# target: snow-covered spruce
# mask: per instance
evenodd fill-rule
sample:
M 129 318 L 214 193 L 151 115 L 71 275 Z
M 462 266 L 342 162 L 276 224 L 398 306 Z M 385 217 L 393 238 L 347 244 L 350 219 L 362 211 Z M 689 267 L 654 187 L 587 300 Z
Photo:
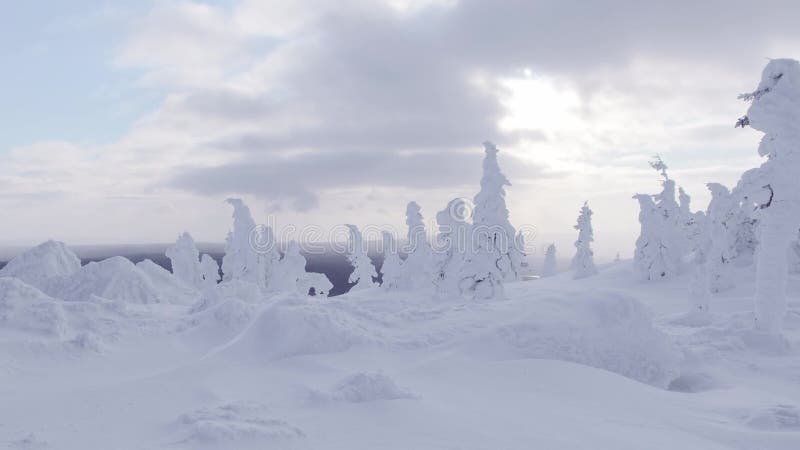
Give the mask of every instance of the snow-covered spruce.
M 248 208 L 241 199 L 231 198 L 226 200 L 234 209 L 233 214 L 234 224 L 226 239 L 225 254 L 222 261 L 223 281 L 239 280 L 253 283 L 263 289 L 267 286 L 269 274 L 274 263 L 279 257 L 271 227 L 257 227 Z
M 735 230 L 733 226 L 733 217 L 738 208 L 738 204 L 725 185 L 717 183 L 708 183 L 707 186 L 712 196 L 708 206 L 708 226 L 707 230 L 711 243 L 707 256 L 708 288 L 713 293 L 721 292 L 734 286 L 733 275 L 731 271 L 735 240 Z
M 707 313 L 709 309 L 710 294 L 707 263 L 708 259 L 708 254 L 712 244 L 711 238 L 709 221 L 705 213 L 700 211 L 694 214 L 692 231 L 690 238 L 692 247 L 690 280 L 688 288 L 690 307 L 690 312 L 697 313 Z
M 571 265 L 573 272 L 573 278 L 578 279 L 583 278 L 597 274 L 597 270 L 594 264 L 593 257 L 593 252 L 591 249 L 591 243 L 593 240 L 593 231 L 591 221 L 592 211 L 588 206 L 588 201 L 582 207 L 575 226 L 574 227 L 578 232 L 578 238 L 574 244 L 576 248 L 576 253 L 572 260 Z
M 389 291 L 403 289 L 403 261 L 400 259 L 396 241 L 391 233 L 384 230 L 382 233 L 382 238 L 383 246 L 382 250 L 384 258 L 381 268 L 382 288 Z
M 665 179 L 663 182 L 663 188 L 662 192 L 654 196 L 656 203 L 656 208 L 659 219 L 663 222 L 659 228 L 661 236 L 661 240 L 669 250 L 664 256 L 671 259 L 670 263 L 670 267 L 674 268 L 672 273 L 667 273 L 666 277 L 670 278 L 681 273 L 682 265 L 682 257 L 689 252 L 689 246 L 684 214 L 682 214 L 680 206 L 675 199 L 675 182 L 671 179 Z
M 299 294 L 300 281 L 305 277 L 307 260 L 300 252 L 300 247 L 297 242 L 293 241 L 288 244 L 287 249 L 282 258 L 275 265 L 270 282 L 269 287 L 271 291 L 295 294 Z M 308 292 L 302 292 L 304 296 Z
M 350 224 L 347 225 L 350 233 L 348 259 L 353 267 L 353 272 L 351 273 L 348 282 L 356 284 L 350 289 L 353 291 L 364 289 L 376 286 L 375 279 L 377 279 L 377 273 L 373 264 L 368 255 L 368 250 L 367 246 L 363 241 L 362 235 L 357 226 Z
M 674 264 L 674 260 L 670 255 L 670 247 L 664 242 L 661 230 L 664 223 L 658 213 L 656 205 L 651 195 L 645 194 L 637 194 L 632 197 L 638 201 L 640 208 L 639 216 L 640 228 L 640 234 L 636 241 L 634 256 L 634 264 L 643 279 L 650 280 L 665 278 L 678 271 Z
M 173 275 L 178 279 L 190 286 L 196 287 L 200 287 L 203 280 L 200 262 L 200 255 L 192 236 L 187 232 L 183 232 L 177 239 L 174 245 L 167 248 L 165 254 L 170 260 Z
M 546 248 L 543 262 L 541 272 L 541 277 L 548 277 L 554 275 L 556 272 L 556 248 L 555 244 L 551 243 Z
M 755 325 L 758 330 L 772 335 L 781 334 L 786 313 L 787 249 L 796 235 L 800 221 L 800 178 L 796 175 L 800 169 L 800 62 L 789 59 L 776 59 L 770 61 L 763 70 L 761 80 L 756 91 L 739 97 L 752 102 L 745 116 L 737 121 L 737 126 L 749 126 L 765 133 L 759 146 L 759 155 L 768 157 L 756 172 L 744 173 L 749 178 L 757 178 L 767 200 L 761 204 L 760 243 L 757 259 L 757 277 L 755 301 Z
M 639 219 L 641 226 L 641 231 L 636 243 L 636 249 L 634 255 L 634 264 L 644 279 L 649 280 L 673 277 L 681 272 L 683 258 L 691 252 L 690 238 L 693 216 L 690 210 L 690 197 L 680 188 L 680 203 L 675 200 L 675 183 L 667 174 L 667 166 L 661 158 L 657 157 L 649 164 L 663 176 L 661 193 L 655 195 L 637 194 L 632 197 L 639 201 L 640 209 Z
M 403 264 L 401 287 L 413 288 L 428 288 L 433 286 L 433 272 L 432 250 L 427 238 L 426 231 L 420 206 L 416 202 L 412 201 L 408 203 L 406 211 L 406 223 L 408 227 L 407 238 L 406 258 Z
M 503 295 L 503 281 L 518 279 L 521 270 L 522 258 L 521 252 L 516 248 L 514 240 L 516 233 L 508 218 L 508 211 L 505 204 L 505 186 L 510 186 L 510 182 L 500 170 L 497 159 L 498 150 L 493 143 L 484 142 L 485 155 L 480 190 L 474 199 L 475 206 L 468 248 L 462 268 L 459 283 L 461 294 L 473 298 L 491 298 Z
M 436 240 L 435 265 L 435 282 L 437 295 L 448 297 L 460 295 L 459 278 L 465 259 L 465 252 L 469 237 L 470 225 L 468 221 L 471 217 L 472 209 L 464 198 L 456 198 L 449 202 L 444 210 L 438 212 L 436 216 L 438 231 Z

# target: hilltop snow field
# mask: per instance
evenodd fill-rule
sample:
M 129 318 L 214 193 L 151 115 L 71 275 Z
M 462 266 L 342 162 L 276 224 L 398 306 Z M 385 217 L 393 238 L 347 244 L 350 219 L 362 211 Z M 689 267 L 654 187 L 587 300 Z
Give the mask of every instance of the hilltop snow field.
M 768 342 L 752 331 L 754 276 L 752 267 L 737 271 L 738 287 L 711 297 L 709 317 L 688 316 L 687 275 L 664 281 L 638 281 L 631 261 L 598 267 L 599 275 L 575 281 L 569 272 L 542 279 L 506 284 L 504 299 L 472 301 L 438 298 L 428 291 L 386 292 L 374 287 L 327 299 L 283 294 L 264 296 L 256 287 L 242 282 L 223 283 L 208 291 L 194 291 L 148 266 L 138 267 L 118 261 L 76 269 L 67 257 L 52 270 L 29 280 L 43 285 L 42 289 L 11 277 L 0 278 L 0 447 L 31 449 L 204 449 L 532 449 L 800 449 L 800 295 L 800 278 L 791 275 L 784 342 Z M 79 291 L 71 286 L 93 286 Z

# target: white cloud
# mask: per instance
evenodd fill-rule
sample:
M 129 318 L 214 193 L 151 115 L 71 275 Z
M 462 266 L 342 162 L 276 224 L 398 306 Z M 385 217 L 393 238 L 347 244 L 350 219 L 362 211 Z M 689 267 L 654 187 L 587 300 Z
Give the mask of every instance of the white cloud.
M 476 1 L 286 2 L 244 0 L 227 8 L 187 1 L 163 2 L 132 24 L 130 34 L 114 58 L 114 65 L 142 70 L 144 83 L 167 92 L 159 109 L 140 119 L 123 139 L 96 149 L 68 143 L 38 143 L 1 157 L 0 183 L 5 193 L 0 200 L 15 215 L 8 238 L 54 234 L 45 226 L 24 226 L 47 209 L 59 215 L 59 235 L 67 239 L 166 240 L 188 227 L 202 240 L 221 240 L 228 225 L 227 209 L 218 202 L 224 194 L 246 194 L 264 210 L 282 206 L 281 218 L 302 224 L 371 221 L 401 223 L 403 204 L 416 198 L 430 217 L 451 197 L 472 195 L 477 187 L 481 140 L 494 138 L 502 145 L 501 162 L 515 185 L 508 191 L 513 220 L 537 225 L 543 235 L 569 235 L 579 206 L 588 198 L 596 213 L 597 246 L 608 256 L 629 247 L 638 227 L 632 193 L 659 189 L 645 159 L 659 151 L 673 168 L 672 175 L 703 203 L 705 181 L 734 182 L 737 172 L 758 163 L 755 149 L 756 133 L 731 128 L 744 107 L 734 97 L 751 87 L 768 52 L 791 49 L 800 31 L 787 20 L 799 7 L 790 2 L 741 13 L 736 5 L 695 5 L 687 16 L 688 2 L 644 6 L 610 2 L 577 6 L 551 1 L 489 3 Z

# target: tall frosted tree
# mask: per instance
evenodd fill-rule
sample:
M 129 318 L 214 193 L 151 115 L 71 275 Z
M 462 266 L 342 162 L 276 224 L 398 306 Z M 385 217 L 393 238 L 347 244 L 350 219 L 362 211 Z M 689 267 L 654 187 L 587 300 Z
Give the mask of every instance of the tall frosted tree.
M 231 198 L 226 200 L 233 208 L 233 229 L 227 234 L 225 252 L 222 263 L 223 281 L 230 281 L 234 280 L 250 282 L 255 284 L 261 288 L 266 288 L 268 275 L 271 270 L 273 262 L 277 260 L 278 254 L 271 228 L 267 227 L 257 227 L 249 209 L 241 199 Z
M 306 267 L 307 263 L 306 259 L 301 253 L 299 244 L 295 241 L 291 241 L 288 245 L 286 251 L 281 259 L 275 264 L 272 279 L 269 285 L 271 291 L 306 295 L 307 292 L 300 292 L 301 282 L 306 277 Z
M 403 262 L 399 256 L 398 247 L 393 235 L 387 231 L 382 231 L 383 247 L 383 253 L 384 259 L 381 268 L 381 287 L 385 290 L 389 291 L 402 289 L 405 287 L 403 283 Z
M 556 246 L 552 243 L 546 248 L 542 267 L 541 274 L 542 277 L 548 277 L 554 275 L 556 272 Z
M 170 259 L 172 270 L 174 276 L 190 286 L 196 287 L 200 287 L 202 283 L 202 277 L 200 263 L 200 255 L 194 240 L 188 232 L 183 232 L 177 239 L 175 243 L 166 250 L 165 255 Z
M 708 260 L 708 254 L 712 244 L 711 239 L 711 234 L 708 217 L 702 212 L 698 212 L 694 214 L 694 227 L 691 236 L 692 249 L 691 258 L 691 269 L 688 289 L 690 306 L 693 313 L 707 313 L 709 310 L 710 290 L 707 264 Z
M 434 277 L 437 294 L 444 297 L 460 296 L 459 283 L 462 269 L 465 262 L 466 251 L 469 244 L 469 233 L 471 226 L 469 222 L 472 212 L 471 202 L 461 198 L 457 198 L 450 201 L 444 210 L 438 212 L 436 216 L 438 231 L 436 240 L 435 265 Z
M 673 277 L 681 271 L 683 257 L 691 251 L 690 238 L 693 216 L 690 210 L 690 197 L 680 188 L 679 203 L 675 198 L 675 181 L 669 178 L 667 171 L 668 167 L 660 157 L 656 156 L 649 164 L 663 176 L 661 193 L 654 195 L 637 194 L 633 197 L 639 201 L 640 209 L 639 219 L 641 224 L 641 233 L 636 242 L 636 249 L 633 262 L 644 278 L 649 280 Z
M 576 253 L 571 263 L 571 267 L 573 271 L 573 278 L 578 279 L 583 278 L 597 274 L 597 270 L 594 264 L 593 257 L 593 252 L 591 248 L 591 243 L 593 240 L 593 230 L 591 220 L 593 213 L 586 202 L 582 207 L 575 226 L 574 227 L 578 232 L 578 238 L 574 244 L 576 248 Z
M 707 186 L 711 194 L 711 199 L 709 203 L 707 214 L 708 220 L 708 231 L 711 244 L 707 255 L 708 277 L 708 287 L 711 292 L 716 293 L 726 290 L 734 286 L 732 270 L 732 261 L 735 250 L 736 229 L 733 222 L 735 215 L 739 208 L 737 203 L 726 186 L 718 183 L 708 183 Z
M 466 255 L 460 278 L 459 286 L 462 294 L 475 298 L 491 298 L 503 295 L 503 280 L 516 280 L 520 274 L 522 260 L 521 253 L 514 244 L 515 232 L 508 219 L 508 212 L 505 202 L 505 186 L 510 186 L 508 179 L 501 173 L 497 159 L 498 148 L 490 142 L 484 142 L 485 155 L 480 190 L 474 200 L 475 205 L 469 250 Z
M 412 288 L 425 288 L 432 287 L 434 282 L 432 254 L 432 250 L 427 238 L 426 231 L 420 206 L 416 202 L 412 201 L 408 203 L 406 213 L 406 223 L 408 227 L 407 238 L 407 257 L 403 264 L 403 276 L 402 285 Z
M 665 226 L 665 222 L 659 212 L 652 196 L 645 194 L 636 194 L 633 198 L 638 200 L 640 208 L 639 219 L 641 232 L 636 241 L 634 256 L 634 265 L 644 280 L 652 280 L 666 278 L 676 273 L 675 259 L 671 253 L 672 249 L 664 240 L 664 234 L 662 230 Z
M 356 284 L 350 289 L 353 291 L 364 289 L 376 286 L 374 281 L 378 276 L 375 268 L 368 255 L 368 249 L 364 241 L 361 233 L 357 226 L 350 224 L 347 225 L 350 234 L 348 259 L 353 268 L 353 272 L 351 273 L 348 281 Z
M 765 133 L 759 146 L 759 155 L 768 157 L 755 174 L 766 193 L 767 200 L 761 204 L 760 233 L 760 245 L 757 257 L 755 308 L 755 327 L 764 333 L 776 335 L 781 334 L 786 313 L 787 250 L 795 237 L 800 223 L 800 140 L 800 62 L 789 59 L 776 59 L 768 62 L 762 73 L 761 81 L 754 92 L 739 97 L 751 102 L 746 115 L 738 120 L 737 126 L 749 126 Z

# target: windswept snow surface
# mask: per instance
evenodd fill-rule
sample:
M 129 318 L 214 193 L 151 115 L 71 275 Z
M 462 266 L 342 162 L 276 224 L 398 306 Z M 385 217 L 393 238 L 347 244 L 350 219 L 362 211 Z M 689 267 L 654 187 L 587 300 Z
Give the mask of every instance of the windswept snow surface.
M 688 315 L 687 274 L 658 282 L 637 281 L 631 261 L 598 267 L 599 275 L 576 281 L 569 272 L 538 280 L 507 283 L 503 300 L 471 301 L 435 297 L 431 291 L 386 292 L 376 287 L 332 298 L 301 297 L 295 294 L 263 294 L 256 285 L 240 280 L 193 292 L 145 264 L 139 267 L 115 260 L 70 275 L 93 289 L 76 292 L 77 280 L 47 294 L 14 277 L 0 278 L 0 448 L 86 449 L 93 448 L 136 449 L 534 449 L 800 449 L 800 304 L 790 301 L 784 342 L 769 341 L 752 331 L 753 268 L 736 268 L 737 287 L 710 298 L 710 313 L 699 321 Z M 789 287 L 790 299 L 800 292 L 800 278 L 792 274 Z M 118 295 L 114 285 L 133 294 Z

